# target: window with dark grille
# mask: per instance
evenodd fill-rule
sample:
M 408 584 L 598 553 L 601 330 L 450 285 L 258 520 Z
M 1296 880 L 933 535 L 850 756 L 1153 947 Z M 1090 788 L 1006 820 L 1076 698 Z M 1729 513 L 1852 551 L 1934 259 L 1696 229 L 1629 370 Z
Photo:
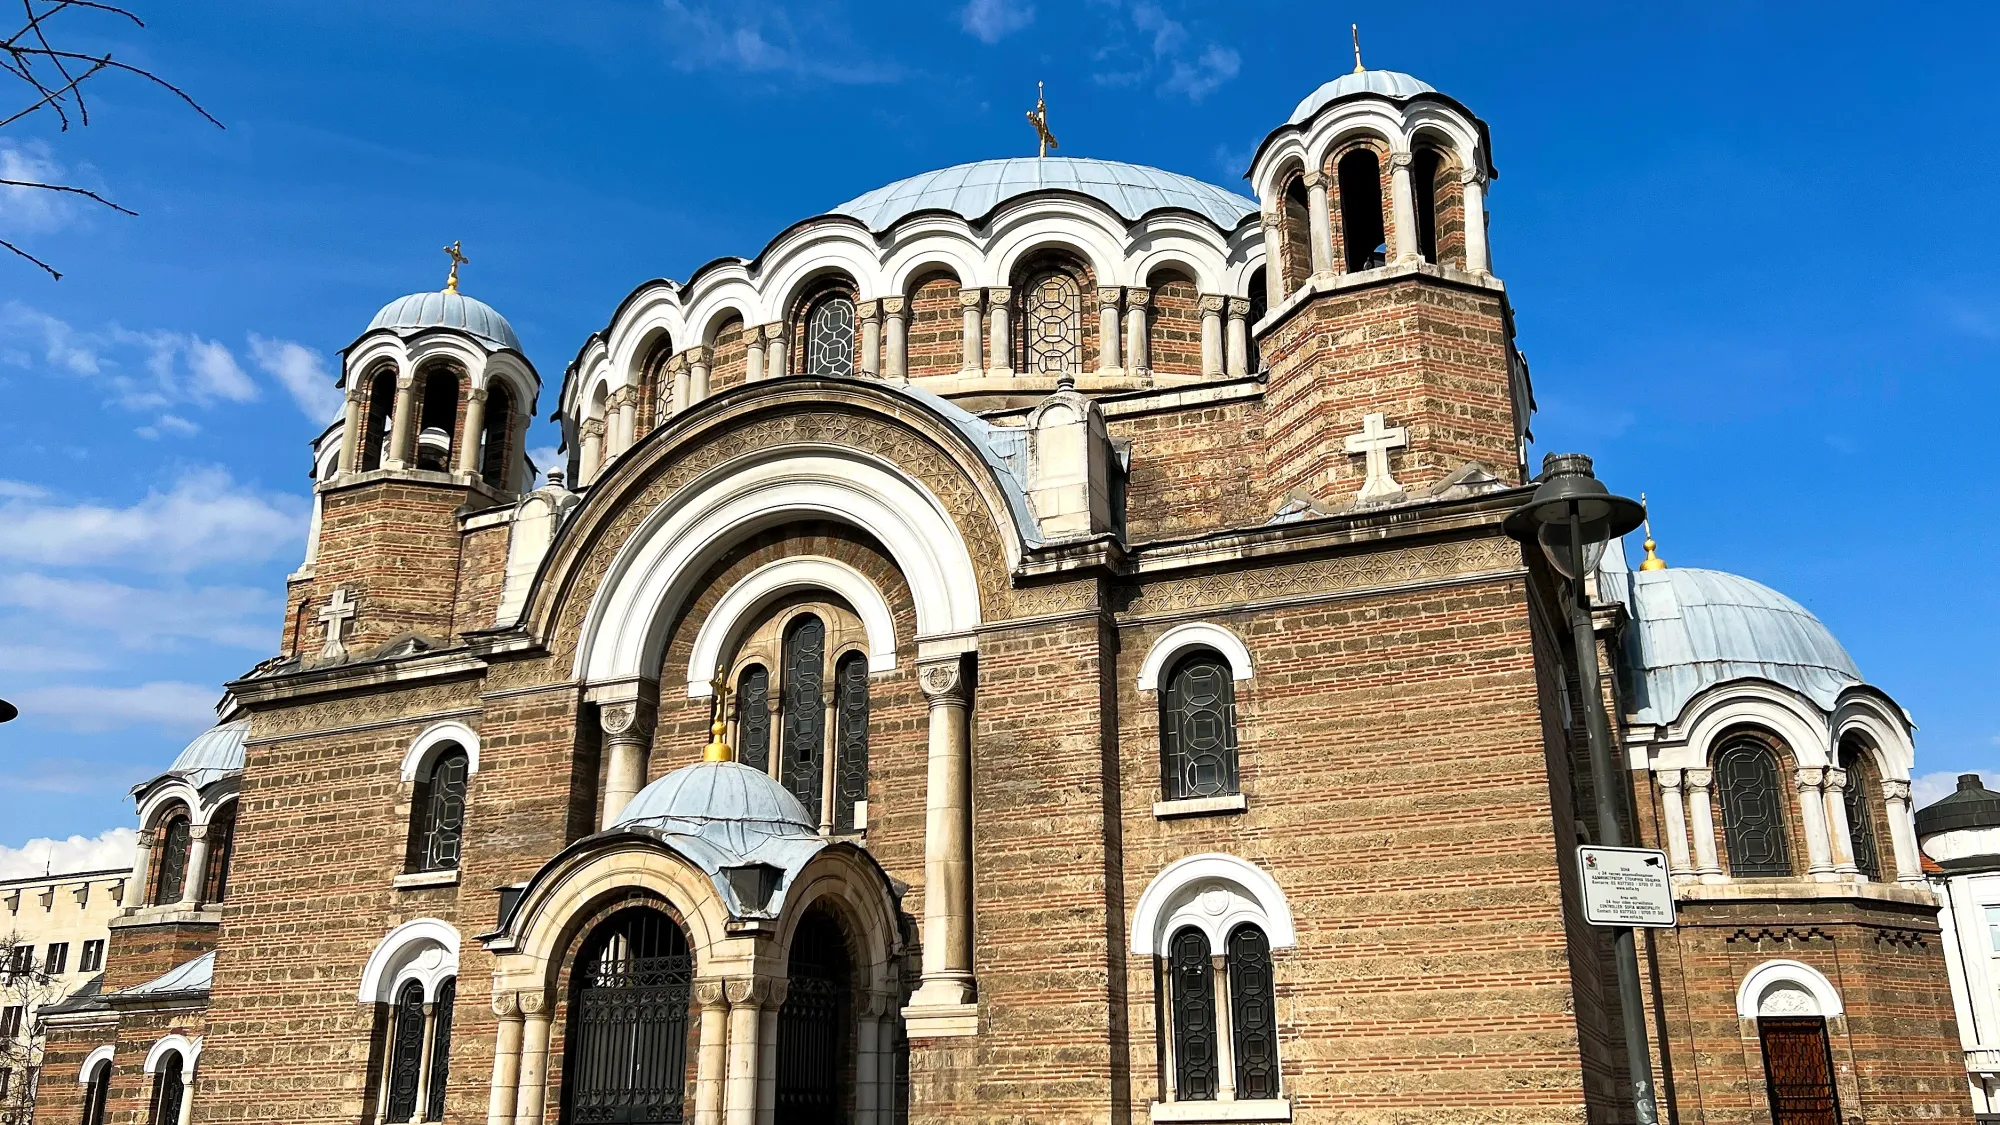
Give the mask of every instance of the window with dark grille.
M 1784 811 L 1772 752 L 1760 742 L 1746 738 L 1729 743 L 1716 758 L 1715 779 L 1724 814 L 1724 827 L 1732 877 L 1782 877 L 1793 874 L 1788 852 Z
M 102 967 L 103 961 L 104 939 L 95 939 L 84 942 L 80 955 L 79 972 L 96 972 Z
M 1862 751 L 1850 744 L 1842 748 L 1840 761 L 1847 778 L 1843 796 L 1852 853 L 1858 870 L 1870 880 L 1881 880 L 1881 864 L 1874 823 L 1870 811 L 1874 803 L 1873 785 L 1862 760 Z
M 411 871 L 436 871 L 457 869 L 460 861 L 469 761 L 465 751 L 452 745 L 435 757 L 426 776 L 419 782 L 413 803 L 414 830 L 412 834 L 409 867 Z
M 235 808 L 233 804 L 217 812 L 211 819 L 207 830 L 209 845 L 203 902 L 212 904 L 222 902 L 227 892 L 229 868 L 233 859 Z
M 1260 267 L 1251 277 L 1248 300 L 1249 308 L 1246 317 L 1246 334 L 1250 337 L 1247 342 L 1249 369 L 1251 373 L 1262 372 L 1265 368 L 1258 343 L 1251 329 L 1268 313 L 1268 292 L 1264 267 Z
M 789 955 L 787 996 L 779 1011 L 776 1122 L 780 1125 L 835 1125 L 846 1120 L 847 1100 L 843 1079 L 851 1072 L 849 1054 L 851 967 L 843 934 L 834 918 L 815 910 L 802 918 Z
M 10 1039 L 19 1034 L 23 1020 L 23 1007 L 18 1005 L 11 1005 L 0 1009 L 0 1039 Z
M 1208 941 L 1200 931 L 1189 927 L 1176 934 L 1170 945 L 1169 967 L 1175 1100 L 1214 1100 L 1219 1086 L 1219 1051 L 1214 974 Z
M 1759 1018 L 1758 1026 L 1767 1079 L 1767 1092 L 1773 1125 L 1840 1125 L 1839 1109 L 1825 1020 L 1820 1017 L 1802 1018 Z
M 564 1062 L 562 1121 L 582 1125 L 678 1125 L 683 1121 L 687 1034 L 692 994 L 693 962 L 684 932 L 664 913 L 649 907 L 631 907 L 617 912 L 596 927 L 580 946 L 573 970 Z
M 51 943 L 48 948 L 44 961 L 44 972 L 51 976 L 60 975 L 68 972 L 70 943 Z
M 739 674 L 737 695 L 738 741 L 738 761 L 761 772 L 768 772 L 771 723 L 769 704 L 769 672 L 763 665 L 752 665 Z
M 1082 296 L 1079 282 L 1068 271 L 1051 269 L 1033 276 L 1023 290 L 1020 300 L 1020 371 L 1025 374 L 1079 373 L 1082 363 Z
M 806 324 L 806 356 L 805 373 L 813 375 L 852 376 L 855 368 L 855 305 L 846 296 L 833 296 L 822 300 L 813 307 Z
M 824 677 L 825 626 L 819 617 L 803 613 L 787 626 L 783 644 L 784 671 L 782 685 L 780 782 L 805 806 L 814 824 L 820 821 L 825 720 L 822 692 Z
M 425 1021 L 423 987 L 418 981 L 409 981 L 398 990 L 392 1010 L 387 1107 L 387 1121 L 408 1122 L 416 1113 L 425 1037 Z
M 157 867 L 152 902 L 156 904 L 172 904 L 180 901 L 186 888 L 191 842 L 191 823 L 185 812 L 177 812 L 170 817 L 159 831 L 154 861 Z
M 169 1051 L 158 1062 L 150 1104 L 150 1125 L 178 1125 L 185 1090 L 181 1054 L 177 1051 Z
M 851 653 L 840 660 L 836 668 L 836 721 L 835 830 L 856 831 L 856 810 L 867 799 L 868 777 L 868 734 L 869 712 L 867 659 L 862 653 Z
M 1227 962 L 1232 1042 L 1235 1067 L 1235 1095 L 1238 1100 L 1279 1098 L 1280 1089 L 1275 998 L 1269 944 L 1262 930 L 1246 923 L 1231 932 L 1228 943 Z
M 444 981 L 439 987 L 433 1003 L 433 1027 L 429 1049 L 430 1064 L 424 1121 L 440 1121 L 444 1119 L 445 1098 L 448 1079 L 450 1046 L 455 998 L 455 978 Z
M 1228 795 L 1238 791 L 1236 731 L 1232 673 L 1228 664 L 1214 651 L 1200 650 L 1181 658 L 1172 668 L 1161 696 L 1161 754 L 1163 798 L 1170 800 Z
M 92 1070 L 89 1081 L 85 1086 L 83 1107 L 81 1117 L 82 1125 L 103 1125 L 108 1098 L 111 1063 L 107 1060 L 98 1063 Z

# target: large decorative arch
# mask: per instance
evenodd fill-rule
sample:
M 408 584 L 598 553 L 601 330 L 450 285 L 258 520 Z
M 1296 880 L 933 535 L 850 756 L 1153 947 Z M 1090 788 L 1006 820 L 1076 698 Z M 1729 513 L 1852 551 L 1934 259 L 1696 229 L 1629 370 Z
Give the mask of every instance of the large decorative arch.
M 416 980 L 421 984 L 426 1001 L 434 999 L 441 983 L 457 975 L 461 937 L 455 927 L 438 919 L 422 918 L 400 924 L 380 941 L 364 965 L 358 991 L 360 1003 L 393 1003 L 396 991 L 407 981 Z
M 886 997 L 900 996 L 900 981 L 892 952 L 898 943 L 898 927 L 887 877 L 866 851 L 843 843 L 820 850 L 806 863 L 781 892 L 775 963 L 787 963 L 799 922 L 813 906 L 824 903 L 846 924 L 850 941 L 858 945 L 854 967 L 865 970 L 864 989 Z
M 1141 895 L 1136 906 L 1130 939 L 1132 954 L 1150 956 L 1162 951 L 1168 938 L 1184 926 L 1195 926 L 1207 936 L 1211 949 L 1225 949 L 1230 931 L 1239 923 L 1249 921 L 1260 926 L 1273 949 L 1294 946 L 1297 941 L 1290 908 L 1277 882 L 1260 868 L 1240 858 L 1220 853 L 1206 853 L 1182 858 L 1162 869 Z
M 1836 704 L 1831 720 L 1831 743 L 1836 750 L 1848 736 L 1858 734 L 1875 761 L 1879 776 L 1885 779 L 1907 779 L 1913 774 L 1914 750 L 1907 718 L 1886 696 L 1872 688 L 1860 686 L 1845 690 Z
M 1844 1009 L 1838 990 L 1820 971 L 1802 962 L 1789 959 L 1773 959 L 1761 963 L 1745 975 L 1737 990 L 1736 1005 L 1739 1018 L 1753 1020 L 1762 1015 L 1793 1015 L 1818 1016 L 1830 1019 L 1841 1016 Z
M 1108 228 L 1101 216 L 1093 213 L 1076 201 L 1029 200 L 1033 207 L 1011 214 L 1012 222 L 996 232 L 987 254 L 994 277 L 1011 278 L 1022 261 L 1041 252 L 1066 253 L 1087 264 L 1098 286 L 1138 284 L 1124 274 L 1125 252 L 1120 236 Z
M 421 776 L 438 751 L 448 744 L 455 744 L 465 751 L 468 759 L 468 774 L 479 773 L 480 749 L 479 735 L 463 723 L 452 721 L 442 721 L 433 724 L 419 734 L 406 751 L 401 764 L 401 779 L 406 782 L 414 782 Z
M 868 666 L 870 673 L 892 670 L 896 665 L 896 643 L 893 610 L 873 581 L 847 563 L 821 556 L 788 556 L 763 565 L 741 579 L 720 598 L 697 631 L 688 666 L 687 689 L 690 698 L 708 698 L 726 646 L 735 638 L 744 620 L 781 595 L 802 590 L 828 590 L 842 597 L 860 618 L 868 640 Z
M 1191 648 L 1204 647 L 1211 648 L 1221 654 L 1231 667 L 1232 679 L 1241 682 L 1252 678 L 1251 656 L 1246 645 L 1234 632 L 1219 624 L 1210 622 L 1188 622 L 1170 628 L 1154 641 L 1141 664 L 1136 685 L 1142 691 L 1158 691 L 1160 677 L 1177 656 Z
M 1761 678 L 1725 681 L 1703 690 L 1688 701 L 1680 717 L 1668 726 L 1651 766 L 1656 769 L 1702 768 L 1721 738 L 1733 729 L 1750 726 L 1770 732 L 1786 745 L 1799 767 L 1830 766 L 1831 736 L 1826 716 L 1813 701 L 1782 685 Z
M 180 1052 L 182 1077 L 191 1082 L 196 1070 L 197 1061 L 202 1049 L 202 1039 L 191 1040 L 178 1033 L 172 1033 L 158 1039 L 150 1049 L 143 1066 L 143 1073 L 150 1075 L 157 1073 L 166 1055 L 176 1051 Z

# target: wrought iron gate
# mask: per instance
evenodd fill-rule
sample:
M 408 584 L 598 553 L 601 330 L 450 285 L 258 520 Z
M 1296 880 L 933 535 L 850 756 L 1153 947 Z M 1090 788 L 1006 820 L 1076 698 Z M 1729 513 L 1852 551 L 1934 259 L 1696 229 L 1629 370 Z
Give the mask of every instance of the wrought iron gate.
M 776 1125 L 839 1125 L 847 1120 L 846 1081 L 850 1067 L 851 1038 L 848 1034 L 850 973 L 844 940 L 835 922 L 817 912 L 802 919 L 791 953 L 787 994 L 779 1014 Z
M 1767 1075 L 1767 1086 L 1773 1125 L 1839 1125 L 1838 1101 L 1824 1018 L 1759 1018 L 1758 1025 Z
M 683 1121 L 688 1019 L 693 968 L 686 937 L 672 920 L 650 907 L 621 910 L 596 928 L 581 950 L 573 970 L 564 1077 L 565 1121 L 582 1125 L 678 1125 Z

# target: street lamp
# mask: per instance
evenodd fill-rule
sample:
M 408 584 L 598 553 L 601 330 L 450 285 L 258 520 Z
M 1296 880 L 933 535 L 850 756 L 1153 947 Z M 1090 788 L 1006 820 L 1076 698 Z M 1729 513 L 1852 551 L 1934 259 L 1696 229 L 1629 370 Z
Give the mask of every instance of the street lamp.
M 1506 519 L 1503 530 L 1518 541 L 1539 543 L 1553 568 L 1569 581 L 1570 616 L 1587 728 L 1598 846 L 1622 846 L 1622 828 L 1613 794 L 1617 776 L 1613 768 L 1610 730 L 1602 702 L 1595 633 L 1584 578 L 1595 569 L 1608 542 L 1639 527 L 1645 516 L 1640 503 L 1612 494 L 1594 476 L 1590 457 L 1580 454 L 1550 454 L 1545 459 L 1541 483 L 1530 500 Z M 1623 1025 L 1638 1125 L 1656 1125 L 1659 1116 L 1650 1080 L 1651 1071 L 1633 930 L 1619 926 L 1614 937 Z
M 4 699 L 0 699 L 0 724 L 18 717 L 18 708 Z

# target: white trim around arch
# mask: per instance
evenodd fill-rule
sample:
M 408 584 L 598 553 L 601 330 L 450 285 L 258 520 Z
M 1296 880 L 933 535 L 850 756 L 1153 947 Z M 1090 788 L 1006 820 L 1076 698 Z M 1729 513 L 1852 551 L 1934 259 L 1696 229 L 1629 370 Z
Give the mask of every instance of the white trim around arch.
M 433 724 L 417 736 L 406 752 L 401 765 L 401 779 L 406 782 L 415 782 L 433 754 L 444 743 L 456 743 L 466 752 L 468 759 L 468 775 L 479 772 L 479 735 L 464 724 L 453 721 L 444 721 Z
M 1295 946 L 1296 938 L 1291 912 L 1281 889 L 1271 876 L 1246 860 L 1220 853 L 1203 853 L 1178 860 L 1164 868 L 1141 894 L 1136 907 L 1130 939 L 1132 953 L 1147 957 L 1162 951 L 1170 934 L 1189 924 L 1206 933 L 1212 950 L 1224 950 L 1229 932 L 1240 922 L 1254 922 L 1262 929 L 1272 949 Z
M 185 1079 L 191 1080 L 195 1072 L 202 1045 L 201 1039 L 190 1040 L 179 1034 L 169 1034 L 156 1041 L 150 1050 L 143 1066 L 143 1072 L 149 1075 L 156 1073 L 164 1056 L 171 1051 L 179 1051 L 182 1059 L 182 1074 Z
M 420 918 L 399 925 L 383 938 L 369 957 L 362 972 L 357 997 L 360 1003 L 392 1003 L 396 991 L 404 982 L 414 979 L 422 983 L 426 1000 L 432 1000 L 442 982 L 457 975 L 460 938 L 458 931 L 448 923 L 436 919 Z
M 1141 691 L 1158 691 L 1160 677 L 1172 659 L 1188 648 L 1209 647 L 1219 652 L 1230 665 L 1234 681 L 1244 681 L 1252 678 L 1252 662 L 1247 646 L 1235 633 L 1221 625 L 1209 622 L 1189 622 L 1171 627 L 1155 640 L 1142 663 L 1136 684 Z
M 1787 1011 L 1779 1014 L 1815 1015 L 1830 1019 L 1842 1015 L 1844 1010 L 1838 991 L 1822 973 L 1805 963 L 1789 959 L 1774 959 L 1763 962 L 1746 974 L 1738 989 L 1736 1001 L 1738 1016 L 1744 1019 L 1757 1019 L 1762 1012 L 1767 993 L 1788 986 L 1809 996 L 1816 1011 Z
M 737 582 L 718 601 L 697 632 L 688 665 L 687 690 L 689 698 L 708 698 L 725 646 L 736 636 L 743 620 L 782 594 L 811 589 L 830 591 L 844 599 L 860 617 L 867 637 L 869 672 L 891 671 L 896 665 L 896 642 L 893 613 L 877 585 L 853 566 L 823 556 L 792 556 L 764 564 Z
M 97 1047 L 86 1056 L 79 1069 L 78 1080 L 79 1085 L 89 1085 L 92 1080 L 93 1072 L 99 1064 L 109 1062 L 113 1059 L 115 1048 L 113 1044 L 105 1044 Z

